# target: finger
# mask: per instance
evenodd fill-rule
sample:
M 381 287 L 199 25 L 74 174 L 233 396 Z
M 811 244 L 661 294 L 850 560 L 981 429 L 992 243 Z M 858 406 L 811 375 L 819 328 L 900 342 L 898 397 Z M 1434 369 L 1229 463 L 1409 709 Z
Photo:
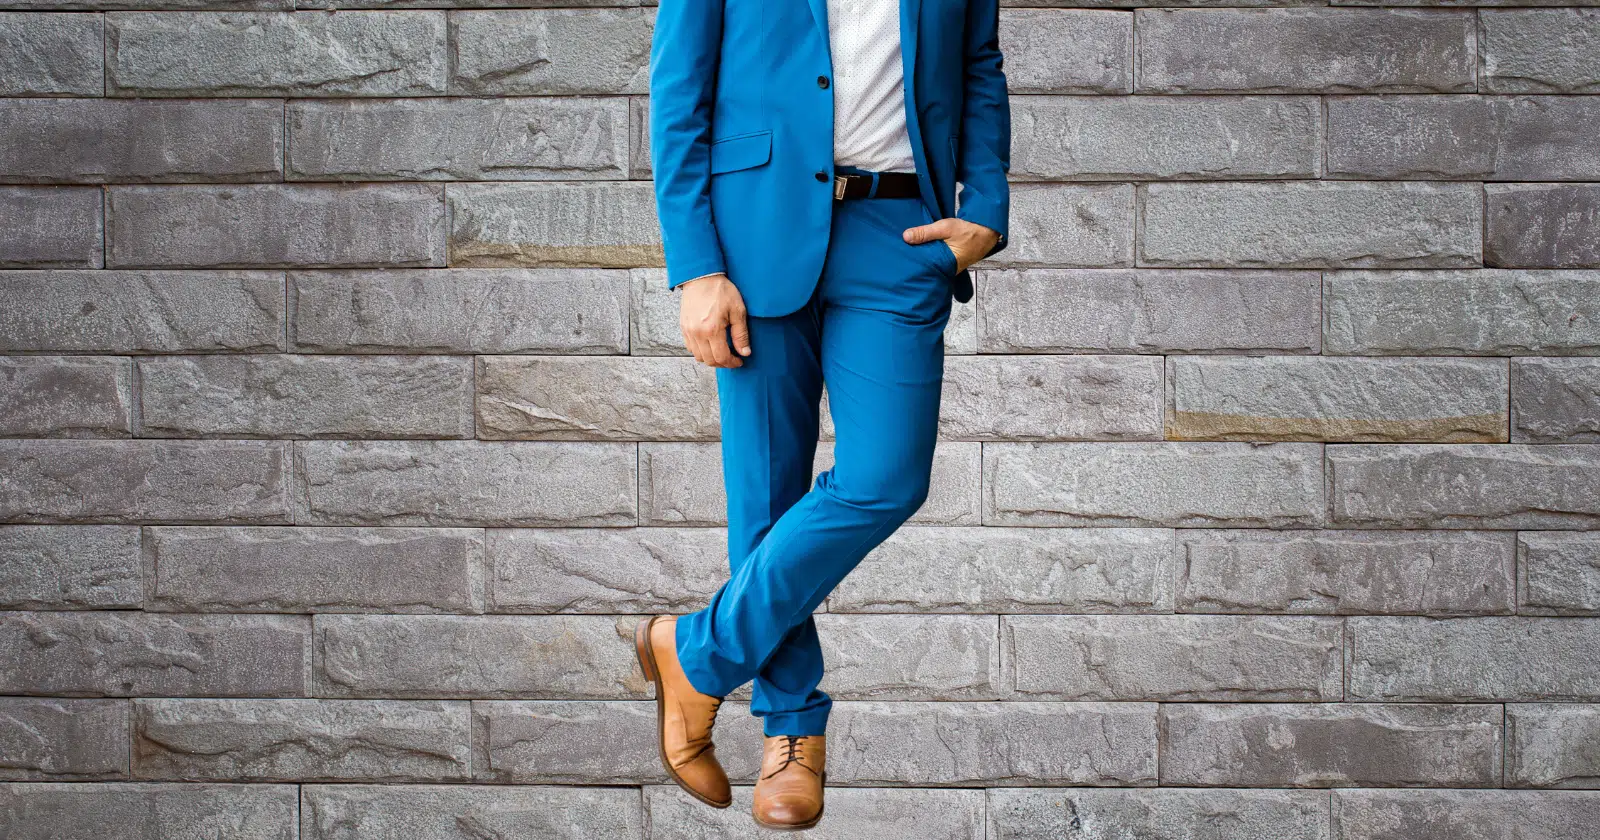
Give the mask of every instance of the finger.
M 727 327 L 718 330 L 715 336 L 708 341 L 711 356 L 716 366 L 721 367 L 735 367 L 742 363 L 735 355 L 729 345 Z
M 919 244 L 937 239 L 945 239 L 954 234 L 954 226 L 948 219 L 942 219 L 935 222 L 906 229 L 904 235 L 905 241 L 911 244 Z
M 700 363 L 709 365 L 711 361 L 708 346 L 704 339 L 696 335 L 686 333 L 686 345 L 693 355 L 696 361 Z
M 733 312 L 732 317 L 731 332 L 734 346 L 740 355 L 748 356 L 751 351 L 746 311 L 741 308 Z

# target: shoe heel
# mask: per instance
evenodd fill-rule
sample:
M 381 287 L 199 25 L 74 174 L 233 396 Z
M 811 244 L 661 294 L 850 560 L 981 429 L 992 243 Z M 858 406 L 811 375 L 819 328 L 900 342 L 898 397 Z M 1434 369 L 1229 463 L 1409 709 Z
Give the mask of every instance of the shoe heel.
M 635 632 L 635 642 L 636 652 L 641 668 L 646 679 L 651 682 L 658 682 L 658 675 L 649 645 L 649 631 L 656 617 L 652 617 L 638 623 Z

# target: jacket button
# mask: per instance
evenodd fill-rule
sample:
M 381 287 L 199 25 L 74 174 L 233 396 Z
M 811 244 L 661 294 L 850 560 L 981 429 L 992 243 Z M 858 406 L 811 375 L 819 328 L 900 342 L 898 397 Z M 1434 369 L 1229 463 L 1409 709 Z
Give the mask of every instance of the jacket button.
M 816 171 L 815 176 L 816 180 L 824 183 L 828 181 L 827 175 L 825 171 Z
M 819 76 L 817 79 L 817 83 L 819 88 L 826 89 L 829 87 L 829 79 L 825 76 Z

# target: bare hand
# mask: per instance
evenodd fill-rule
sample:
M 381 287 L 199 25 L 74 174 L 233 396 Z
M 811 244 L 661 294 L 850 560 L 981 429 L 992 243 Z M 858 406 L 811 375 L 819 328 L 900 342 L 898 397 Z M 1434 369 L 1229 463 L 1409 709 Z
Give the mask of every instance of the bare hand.
M 744 363 L 738 356 L 747 356 L 751 353 L 746 309 L 740 292 L 724 273 L 694 279 L 682 286 L 680 306 L 680 326 L 686 345 L 697 361 L 713 367 L 739 368 Z M 728 336 L 730 329 L 738 357 L 729 349 Z
M 965 270 L 986 256 L 999 241 L 999 234 L 990 228 L 958 218 L 951 217 L 938 220 L 932 223 L 906 229 L 903 234 L 905 241 L 911 244 L 919 244 L 936 240 L 944 240 L 955 256 L 957 263 L 957 273 Z

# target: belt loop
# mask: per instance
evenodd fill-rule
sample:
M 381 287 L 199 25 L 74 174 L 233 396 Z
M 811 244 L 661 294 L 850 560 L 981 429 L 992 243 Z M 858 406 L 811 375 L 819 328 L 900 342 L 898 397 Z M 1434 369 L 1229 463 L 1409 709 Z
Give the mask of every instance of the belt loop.
M 879 183 L 879 172 L 875 170 L 870 171 L 871 180 L 871 184 L 867 198 L 874 198 L 877 194 Z

